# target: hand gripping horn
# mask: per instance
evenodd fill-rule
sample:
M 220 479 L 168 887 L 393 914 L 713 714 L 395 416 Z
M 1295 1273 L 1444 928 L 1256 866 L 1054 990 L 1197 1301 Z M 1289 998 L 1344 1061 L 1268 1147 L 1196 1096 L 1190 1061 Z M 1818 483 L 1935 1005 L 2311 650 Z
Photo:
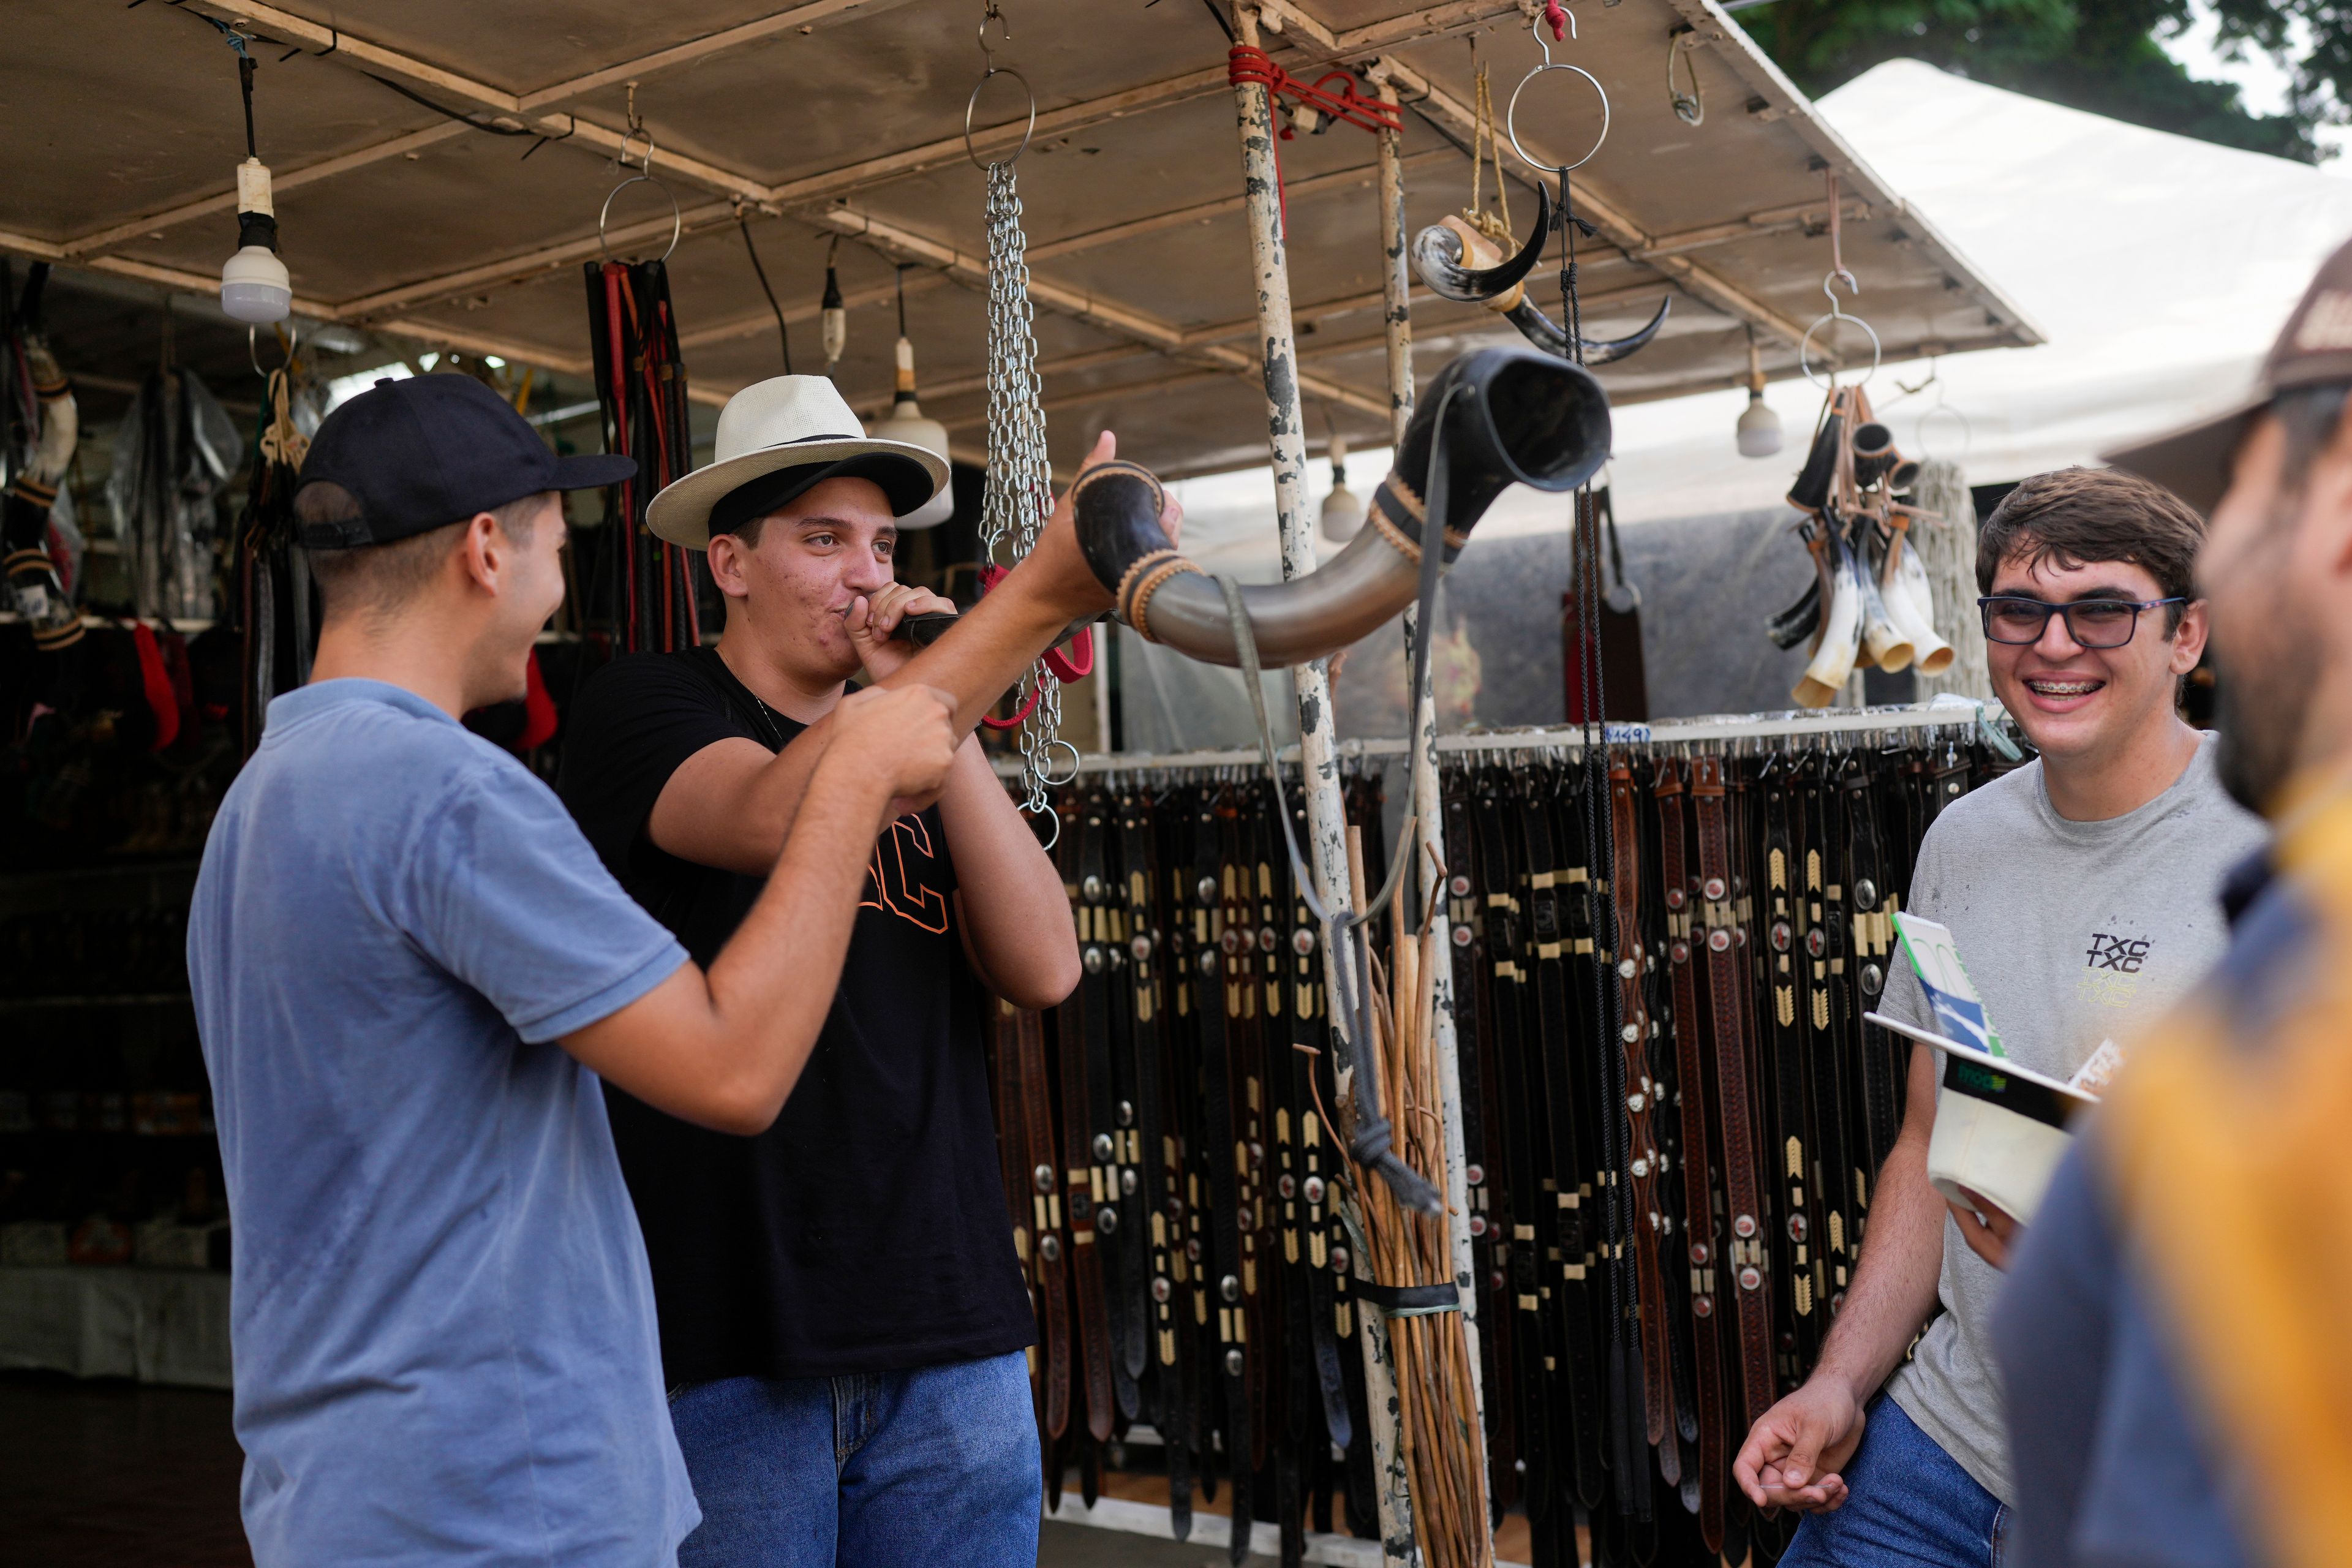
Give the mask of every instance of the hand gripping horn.
M 1453 219 L 1423 228 L 1414 238 L 1412 255 L 1415 269 L 1433 292 L 1454 302 L 1482 304 L 1508 319 L 1529 342 L 1555 354 L 1569 358 L 1569 334 L 1526 299 L 1524 282 L 1540 260 L 1543 246 L 1553 226 L 1547 188 L 1538 184 L 1538 207 L 1531 237 L 1514 258 L 1485 268 L 1470 267 L 1473 247 L 1486 248 L 1486 241 Z M 1581 339 L 1584 364 L 1603 365 L 1623 359 L 1652 341 L 1670 312 L 1671 298 L 1664 298 L 1648 322 L 1633 333 L 1616 340 Z
M 1608 455 L 1611 428 L 1606 395 L 1582 367 L 1522 347 L 1497 345 L 1456 357 L 1434 378 L 1398 447 L 1394 467 L 1372 495 L 1368 526 L 1318 571 L 1284 584 L 1247 585 L 1240 590 L 1260 657 L 1268 664 L 1297 665 L 1339 651 L 1383 625 L 1415 597 L 1438 421 L 1443 416 L 1444 563 L 1450 563 L 1493 500 L 1514 481 L 1550 493 L 1570 490 L 1591 477 Z M 1137 465 L 1114 461 L 1086 470 L 1072 489 L 1080 550 L 1097 580 L 1116 596 L 1115 616 L 1142 636 L 1204 662 L 1237 666 L 1242 658 L 1224 597 L 1214 582 L 1177 551 L 1159 524 L 1163 501 L 1159 481 Z

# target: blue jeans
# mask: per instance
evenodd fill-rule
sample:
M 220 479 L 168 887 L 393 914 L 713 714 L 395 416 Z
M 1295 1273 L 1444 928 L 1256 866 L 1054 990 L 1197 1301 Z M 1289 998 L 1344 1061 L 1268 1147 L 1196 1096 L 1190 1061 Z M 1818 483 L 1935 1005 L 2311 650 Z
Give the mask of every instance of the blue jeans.
M 1042 1475 L 1025 1358 L 1018 1353 L 898 1373 L 794 1380 L 738 1378 L 687 1386 L 672 1398 L 669 1410 L 703 1520 L 678 1549 L 679 1568 L 818 1568 L 948 1563 L 1034 1568 L 1038 1548 Z
M 1912 1421 L 1894 1400 L 1883 1397 L 1871 1408 L 1862 1442 L 1843 1471 L 1849 1500 L 1834 1512 L 1809 1515 L 1802 1521 L 1780 1564 L 1786 1568 L 1995 1568 L 2001 1561 L 2009 1510 Z

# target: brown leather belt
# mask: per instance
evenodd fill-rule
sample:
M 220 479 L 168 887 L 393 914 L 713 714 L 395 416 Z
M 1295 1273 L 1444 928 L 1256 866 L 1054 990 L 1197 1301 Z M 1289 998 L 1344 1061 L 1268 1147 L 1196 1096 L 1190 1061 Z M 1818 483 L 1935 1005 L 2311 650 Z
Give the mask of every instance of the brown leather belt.
M 1023 1185 L 1031 1196 L 1034 1237 L 1035 1275 L 1041 1332 L 1045 1350 L 1045 1420 L 1048 1439 L 1058 1439 L 1067 1428 L 1070 1383 L 1066 1241 L 1042 1016 L 1034 1011 L 1013 1012 L 1011 1024 L 1018 1084 L 1026 1173 Z M 1049 1464 L 1049 1486 L 1058 1494 L 1059 1470 Z
M 1694 951 L 1693 894 L 1699 890 L 1689 875 L 1682 771 L 1671 762 L 1661 764 L 1654 788 L 1661 818 L 1661 879 L 1667 921 L 1682 1143 L 1681 1158 L 1685 1196 L 1685 1245 L 1690 1266 L 1689 1310 L 1698 1425 L 1698 1474 L 1701 1531 L 1709 1551 L 1719 1552 L 1723 1543 L 1724 1513 L 1722 1354 L 1716 1325 L 1716 1248 L 1706 1079 Z
M 999 999 L 993 1013 L 990 1058 L 992 1096 L 998 1113 L 1000 1163 L 1014 1248 L 1032 1304 L 1033 1317 L 1042 1320 L 1036 1275 L 1035 1232 L 1032 1213 L 1033 1187 L 1024 1164 L 1027 1150 L 1019 1045 L 1019 1010 Z M 1034 1413 L 1042 1429 L 1045 1411 L 1045 1347 L 1041 1340 L 1027 1350 L 1026 1360 L 1033 1393 Z
M 1094 1223 L 1097 1189 L 1097 1169 L 1089 1161 L 1093 1104 L 1089 1093 L 1086 1014 L 1090 986 L 1083 982 L 1056 1010 L 1056 1042 L 1062 1093 L 1064 1198 L 1068 1229 L 1069 1268 L 1088 1432 L 1098 1444 L 1112 1435 L 1111 1345 L 1105 1300 L 1103 1273 Z M 1074 798 L 1064 805 L 1061 836 L 1063 875 L 1074 906 L 1078 902 L 1076 867 L 1084 811 Z
M 1771 1328 L 1765 1286 L 1761 1210 L 1753 1147 L 1748 1131 L 1752 1126 L 1746 1047 L 1739 1026 L 1746 954 L 1737 950 L 1725 812 L 1725 787 L 1721 759 L 1706 755 L 1694 760 L 1690 787 L 1699 828 L 1701 888 L 1713 1033 L 1724 1133 L 1725 1175 L 1731 1231 L 1729 1260 L 1747 1426 L 1761 1417 L 1773 1402 Z

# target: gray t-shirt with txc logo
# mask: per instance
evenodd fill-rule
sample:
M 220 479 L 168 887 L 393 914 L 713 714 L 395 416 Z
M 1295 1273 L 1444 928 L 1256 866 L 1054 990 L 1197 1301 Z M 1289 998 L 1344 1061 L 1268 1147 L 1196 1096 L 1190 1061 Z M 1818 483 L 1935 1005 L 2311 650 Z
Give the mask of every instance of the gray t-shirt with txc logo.
M 2218 893 L 2226 870 L 2263 844 L 2266 827 L 2229 798 L 2214 773 L 2214 738 L 2209 734 L 2179 780 L 2144 806 L 2111 820 L 2069 821 L 2053 808 L 2038 760 L 1959 799 L 1943 811 L 1923 842 L 1906 909 L 1948 926 L 2007 1053 L 2026 1068 L 2065 1079 L 2108 1037 L 2128 1052 L 2134 1035 L 2189 988 L 2222 954 L 2228 935 Z M 1906 1414 L 1994 1496 L 2011 1501 L 2010 1450 L 1990 1342 L 1991 1309 L 2004 1277 L 1973 1254 L 1948 1215 L 1939 1289 L 1944 1309 L 1886 1388 Z M 1932 1029 L 1930 1010 L 1908 964 L 1896 964 L 1884 1000 L 1888 1014 Z

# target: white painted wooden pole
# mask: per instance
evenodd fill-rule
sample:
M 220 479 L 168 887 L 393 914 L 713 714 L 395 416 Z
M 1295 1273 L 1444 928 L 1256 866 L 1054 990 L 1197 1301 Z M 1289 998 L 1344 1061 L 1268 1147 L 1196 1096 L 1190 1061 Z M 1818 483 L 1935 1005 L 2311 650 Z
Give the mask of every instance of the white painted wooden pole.
M 1433 1040 L 1437 1057 L 1444 1167 L 1442 1184 L 1447 1208 L 1454 1279 L 1460 1297 L 1474 1403 L 1471 1417 L 1484 1437 L 1484 1402 L 1462 1099 L 1447 895 L 1442 890 L 1434 902 L 1432 923 L 1439 961 L 1435 966 Z M 1388 374 L 1393 439 L 1401 443 L 1415 405 L 1404 184 L 1400 132 L 1378 132 L 1378 159 Z M 1422 857 L 1417 881 L 1424 898 L 1431 883 L 1444 880 L 1451 863 L 1446 857 L 1435 750 L 1437 729 L 1433 695 L 1434 660 L 1418 693 L 1414 726 L 1421 738 L 1421 757 L 1412 780 L 1414 797 L 1425 805 L 1419 823 Z M 1418 625 L 1417 605 L 1405 610 L 1403 652 L 1410 671 L 1419 637 L 1436 633 Z M 1490 1518 L 1487 1468 L 1475 1466 L 1473 1497 L 1481 1525 Z M 1396 87 L 1375 72 L 1376 94 L 1382 103 L 1395 108 L 1399 101 Z
M 1272 96 L 1263 83 L 1242 81 L 1234 89 L 1266 401 L 1270 455 L 1286 580 L 1312 572 L 1318 560 L 1314 516 L 1307 507 L 1305 436 L 1282 216 Z M 1328 910 L 1353 907 L 1327 660 L 1294 667 L 1310 863 L 1318 899 Z M 1419 1563 L 1409 1482 L 1398 1430 L 1393 1367 L 1384 1326 L 1376 1311 L 1360 1309 L 1383 1561 L 1392 1565 Z M 1258 13 L 1238 3 L 1234 9 L 1235 43 L 1261 47 Z M 1339 996 L 1337 973 L 1349 955 L 1326 950 L 1326 997 Z M 1343 1026 L 1336 1007 L 1330 1014 L 1335 1030 Z

